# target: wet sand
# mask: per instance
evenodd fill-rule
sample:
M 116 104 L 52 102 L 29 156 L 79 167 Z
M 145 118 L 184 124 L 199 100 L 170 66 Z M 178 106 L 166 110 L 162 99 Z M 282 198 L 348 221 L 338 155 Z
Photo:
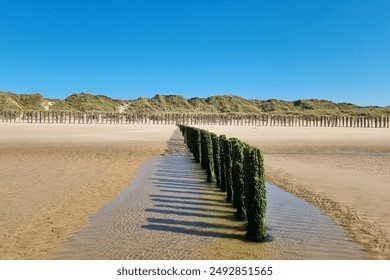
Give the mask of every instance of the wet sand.
M 384 259 L 390 259 L 390 204 L 390 129 L 328 128 L 258 127 L 242 127 L 198 126 L 220 134 L 225 134 L 229 137 L 236 137 L 252 145 L 260 147 L 264 152 L 267 181 L 282 187 L 292 193 L 304 198 L 311 203 L 320 207 L 338 223 L 347 229 L 353 239 L 367 247 L 369 252 L 373 258 Z
M 49 259 L 54 257 L 61 248 L 61 244 L 69 235 L 85 226 L 89 216 L 102 206 L 111 202 L 121 190 L 127 187 L 144 160 L 164 153 L 167 142 L 176 126 L 165 126 L 77 125 L 56 125 L 0 124 L 0 133 L 0 255 L 0 259 Z
M 274 186 L 267 184 L 267 195 L 268 199 L 267 216 L 268 237 L 266 242 L 259 243 L 246 241 L 245 236 L 245 222 L 235 220 L 234 214 L 235 210 L 230 203 L 226 203 L 226 193 L 222 193 L 214 184 L 205 183 L 206 173 L 188 152 L 179 131 L 175 131 L 168 144 L 169 154 L 145 161 L 134 178 L 131 185 L 119 194 L 113 202 L 103 207 L 90 217 L 87 226 L 71 236 L 64 245 L 64 251 L 56 258 L 63 259 L 158 259 L 285 259 L 368 259 L 369 257 L 362 246 L 351 241 L 344 229 L 335 223 L 318 208 Z

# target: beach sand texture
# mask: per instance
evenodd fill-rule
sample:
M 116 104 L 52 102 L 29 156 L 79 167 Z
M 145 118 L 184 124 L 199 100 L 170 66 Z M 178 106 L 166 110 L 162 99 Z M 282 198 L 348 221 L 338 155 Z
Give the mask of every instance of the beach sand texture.
M 166 142 L 176 127 L 149 126 L 91 125 L 47 125 L 1 124 L 0 129 L 0 243 L 1 259 L 48 259 L 54 256 L 62 243 L 70 234 L 86 226 L 88 216 L 115 198 L 118 193 L 129 185 L 138 168 L 145 159 L 162 154 L 166 146 Z
M 133 125 L 57 125 L 1 124 L 0 129 L 0 236 L 1 259 L 51 259 L 61 250 L 61 245 L 71 234 L 85 226 L 89 216 L 114 199 L 118 193 L 129 185 L 138 168 L 144 160 L 164 153 L 166 145 L 176 126 Z M 368 247 L 374 258 L 389 258 L 390 206 L 390 129 L 318 128 L 260 127 L 209 127 L 201 127 L 231 137 L 235 136 L 253 145 L 259 146 L 265 153 L 267 179 L 319 206 L 329 215 L 346 228 L 354 239 Z
M 320 207 L 338 223 L 347 229 L 354 240 L 366 246 L 374 258 L 385 259 L 390 259 L 390 129 L 328 128 L 264 127 L 242 127 L 198 126 L 219 134 L 225 134 L 229 137 L 236 137 L 250 144 L 261 148 L 264 152 L 267 181 L 275 184 L 295 194 Z

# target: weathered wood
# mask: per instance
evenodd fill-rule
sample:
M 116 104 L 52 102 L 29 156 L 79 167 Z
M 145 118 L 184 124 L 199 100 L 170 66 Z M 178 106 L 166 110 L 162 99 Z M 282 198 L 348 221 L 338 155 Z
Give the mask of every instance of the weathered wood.
M 390 128 L 390 116 L 371 117 L 361 116 L 303 116 L 287 115 L 253 114 L 217 113 L 210 113 L 206 114 L 202 113 L 120 113 L 74 112 L 32 111 L 15 111 L 5 110 L 0 112 L 0 118 L 2 123 L 53 123 L 69 124 L 73 123 L 84 124 L 158 124 L 171 125 L 175 124 L 198 125 L 220 125 L 243 126 L 270 126 L 313 127 L 337 127 Z

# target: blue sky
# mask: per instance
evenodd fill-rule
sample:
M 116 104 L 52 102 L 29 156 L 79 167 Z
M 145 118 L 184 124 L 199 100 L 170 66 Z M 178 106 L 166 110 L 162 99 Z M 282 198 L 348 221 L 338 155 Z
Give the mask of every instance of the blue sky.
M 0 0 L 0 90 L 22 93 L 41 92 L 45 97 L 64 98 L 74 92 L 87 92 L 95 94 L 104 94 L 115 98 L 132 99 L 142 96 L 150 97 L 156 94 L 178 94 L 188 97 L 203 97 L 220 94 L 232 94 L 255 99 L 267 99 L 274 98 L 288 100 L 315 98 L 366 105 L 390 106 L 390 1 L 363 0 L 344 1 L 320 0 L 262 1 L 214 0 L 203 1 L 169 0 L 107 1 L 59 0 L 36 1 Z

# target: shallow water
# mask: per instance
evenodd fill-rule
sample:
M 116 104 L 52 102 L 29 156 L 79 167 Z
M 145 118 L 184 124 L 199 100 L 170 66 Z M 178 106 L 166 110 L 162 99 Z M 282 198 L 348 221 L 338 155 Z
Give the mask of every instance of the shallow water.
M 268 232 L 277 240 L 284 240 L 304 259 L 367 259 L 368 257 L 361 245 L 353 242 L 344 229 L 340 226 L 334 223 L 331 218 L 323 214 L 323 211 L 319 208 L 310 204 L 304 200 L 296 197 L 278 187 L 267 184 L 267 198 L 268 202 L 267 213 L 267 221 L 270 228 Z
M 229 259 L 233 258 L 240 259 L 369 259 L 362 246 L 351 241 L 345 230 L 336 224 L 318 208 L 274 186 L 267 184 L 268 207 L 267 211 L 268 233 L 273 241 L 262 243 L 253 243 L 245 241 L 244 223 L 234 220 L 234 209 L 226 202 L 222 193 L 212 185 L 204 182 L 205 173 L 190 155 L 177 154 L 164 156 L 146 161 L 140 169 L 131 185 L 126 189 L 110 204 L 100 209 L 90 217 L 87 227 L 70 237 L 58 259 Z

